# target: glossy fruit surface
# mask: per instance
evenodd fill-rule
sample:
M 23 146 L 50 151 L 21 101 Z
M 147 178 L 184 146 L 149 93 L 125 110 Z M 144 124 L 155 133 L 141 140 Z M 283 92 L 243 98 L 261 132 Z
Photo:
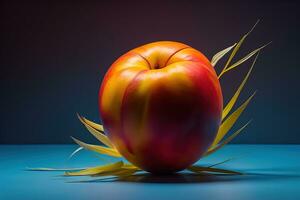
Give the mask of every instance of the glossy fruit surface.
M 155 173 L 167 173 L 174 172 L 184 169 L 197 161 L 208 148 L 215 137 L 220 123 L 223 104 L 221 89 L 216 73 L 209 61 L 202 53 L 191 47 L 182 43 L 166 41 L 152 43 L 133 49 L 122 56 L 113 63 L 106 74 L 102 83 L 99 94 L 99 102 L 100 112 L 105 130 L 119 152 L 130 162 L 144 170 Z

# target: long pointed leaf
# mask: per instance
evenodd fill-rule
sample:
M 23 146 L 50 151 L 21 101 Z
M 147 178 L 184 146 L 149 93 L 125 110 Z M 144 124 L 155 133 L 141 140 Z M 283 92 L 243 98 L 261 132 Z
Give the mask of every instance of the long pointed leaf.
M 215 66 L 220 59 L 224 56 L 234 47 L 235 47 L 237 43 L 235 43 L 235 44 L 231 46 L 226 48 L 227 49 L 224 49 L 221 51 L 215 54 L 212 58 L 211 62 L 212 66 Z
M 218 144 L 224 137 L 235 123 L 239 117 L 245 109 L 251 100 L 254 96 L 256 92 L 254 92 L 240 107 L 236 109 L 236 111 L 231 114 L 221 125 L 219 129 L 216 137 L 212 145 L 211 145 L 212 147 Z
M 123 162 L 121 161 L 111 164 L 101 166 L 93 167 L 82 170 L 75 172 L 65 172 L 65 175 L 70 176 L 79 176 L 94 175 L 102 173 L 104 173 L 112 171 L 119 169 L 123 166 Z
M 257 53 L 262 49 L 266 47 L 266 46 L 270 44 L 269 42 L 268 44 L 266 44 L 261 47 L 254 50 L 241 59 L 235 63 L 233 64 L 224 71 L 223 74 L 235 68 L 243 63 L 249 59 Z
M 39 168 L 26 168 L 26 170 L 31 171 L 76 171 L 86 169 L 84 168 L 48 168 L 43 167 Z
M 246 128 L 251 121 L 250 121 L 248 122 L 244 125 L 244 126 L 239 129 L 226 139 L 222 142 L 221 143 L 211 147 L 202 157 L 208 156 L 209 155 L 215 152 L 223 147 L 231 141 L 240 133 L 241 133 L 242 130 Z
M 78 117 L 82 124 L 86 127 L 89 132 L 101 142 L 107 146 L 113 148 L 114 148 L 113 144 L 111 142 L 108 137 L 99 131 L 90 126 L 79 114 Z
M 131 175 L 138 171 L 137 169 L 125 169 L 121 168 L 113 171 L 110 171 L 106 172 L 93 175 L 95 177 L 97 177 L 102 176 L 100 177 L 107 176 L 126 176 Z
M 192 166 L 187 168 L 188 170 L 196 173 L 209 172 L 215 173 L 228 174 L 237 175 L 241 175 L 242 173 L 230 170 L 216 168 L 206 167 L 196 166 Z
M 103 125 L 96 123 L 87 119 L 88 118 L 82 117 L 81 117 L 84 121 L 84 122 L 93 128 L 99 131 L 104 132 L 104 130 Z
M 102 181 L 108 181 L 119 180 L 119 179 L 127 177 L 133 175 L 133 174 L 138 171 L 132 169 L 130 170 L 124 170 L 120 169 L 122 170 L 116 170 L 111 172 L 107 172 L 94 175 L 91 176 L 94 178 L 87 180 L 75 181 L 71 181 L 68 183 L 88 183 Z M 100 178 L 95 178 L 95 177 L 99 177 Z
M 124 164 L 122 168 L 125 169 L 135 169 L 140 170 L 138 167 L 132 164 Z
M 248 36 L 254 29 L 258 23 L 260 21 L 258 20 L 255 24 L 251 29 L 251 30 L 244 35 L 237 44 L 233 50 L 229 58 L 226 63 L 226 64 L 221 72 L 218 77 L 219 78 L 221 77 L 226 70 L 229 65 L 236 54 L 244 41 Z
M 72 137 L 72 138 L 77 144 L 86 149 L 89 150 L 102 154 L 103 154 L 114 157 L 122 157 L 120 153 L 116 150 L 114 149 L 101 146 L 97 145 L 93 145 L 85 143 L 77 139 Z
M 251 73 L 257 59 L 259 55 L 259 51 L 255 58 L 248 72 L 242 82 L 233 96 L 223 110 L 222 115 L 222 120 L 227 116 L 235 104 L 244 86 L 247 81 L 249 76 Z

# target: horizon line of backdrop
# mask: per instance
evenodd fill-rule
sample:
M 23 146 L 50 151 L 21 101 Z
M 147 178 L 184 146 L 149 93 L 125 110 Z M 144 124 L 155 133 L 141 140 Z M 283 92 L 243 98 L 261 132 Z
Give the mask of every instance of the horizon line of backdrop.
M 252 50 L 270 41 L 273 43 L 262 51 L 242 94 L 238 105 L 255 91 L 259 91 L 234 128 L 236 130 L 251 118 L 253 121 L 242 134 L 235 139 L 232 143 L 259 144 L 257 143 L 271 144 L 275 143 L 300 144 L 300 137 L 298 123 L 300 109 L 299 102 L 300 69 L 299 53 L 300 15 L 298 10 L 300 3 L 296 1 L 265 1 L 253 0 L 240 2 L 234 1 L 204 3 L 200 1 L 161 1 L 157 2 L 141 1 L 106 1 L 102 2 L 90 1 L 73 3 L 60 1 L 23 3 L 16 1 L 2 1 L 0 11 L 1 21 L 1 86 L 0 144 L 63 143 L 73 143 L 70 135 L 88 142 L 95 142 L 94 138 L 85 130 L 76 117 L 77 112 L 90 119 L 99 122 L 98 101 L 98 89 L 105 73 L 113 61 L 132 48 L 151 42 L 161 40 L 181 41 L 201 51 L 209 58 L 222 49 L 238 41 L 242 35 L 248 31 L 259 18 L 261 21 L 243 45 L 236 60 Z M 221 81 L 225 103 L 237 88 L 252 62 L 248 61 L 237 69 L 225 75 Z M 224 60 L 215 68 L 219 73 Z

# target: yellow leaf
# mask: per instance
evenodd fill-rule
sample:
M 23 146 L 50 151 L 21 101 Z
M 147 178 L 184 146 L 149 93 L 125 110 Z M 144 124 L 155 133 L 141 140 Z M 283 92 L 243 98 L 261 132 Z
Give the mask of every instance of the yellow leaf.
M 84 119 L 85 118 L 82 118 L 79 114 L 77 115 L 82 124 L 86 127 L 89 132 L 101 142 L 107 146 L 113 148 L 114 148 L 113 144 L 111 142 L 108 137 L 99 131 L 90 126 Z
M 138 171 L 137 169 L 125 169 L 121 168 L 113 171 L 109 171 L 102 173 L 100 173 L 92 176 L 98 176 L 96 177 L 102 176 L 100 177 L 107 176 L 123 176 L 121 177 L 131 175 Z
M 223 74 L 231 70 L 240 65 L 249 59 L 254 55 L 259 52 L 259 51 L 265 47 L 269 44 L 271 43 L 271 42 L 267 44 L 266 44 L 261 47 L 254 50 L 241 59 L 235 63 L 233 64 L 224 71 Z
M 40 167 L 42 168 L 26 168 L 26 170 L 33 171 L 76 171 L 86 169 L 84 168 L 46 168 Z
M 137 169 L 126 169 L 124 170 L 114 174 L 115 176 L 122 177 L 130 176 L 131 175 L 140 170 Z
M 223 110 L 222 115 L 222 120 L 226 117 L 231 110 L 235 104 L 245 84 L 246 83 L 249 76 L 250 75 L 256 61 L 259 55 L 259 53 L 258 53 L 255 58 L 248 72 L 242 82 L 233 96 Z
M 116 178 L 119 179 L 133 175 L 137 170 L 130 169 L 132 170 L 117 169 L 117 170 L 105 172 L 94 175 L 90 175 L 94 178 L 89 180 L 73 181 L 69 182 L 72 183 L 85 183 L 96 182 L 106 180 L 110 180 L 110 181 L 115 179 Z M 96 178 L 96 177 L 100 177 L 101 178 Z M 110 179 L 113 178 L 114 178 L 114 179 Z
M 123 166 L 123 162 L 121 161 L 111 164 L 105 165 L 94 167 L 89 168 L 75 172 L 65 172 L 65 175 L 70 176 L 79 176 L 94 175 L 102 173 L 110 172 L 121 168 Z
M 245 128 L 246 128 L 251 121 L 250 121 L 248 122 L 247 122 L 244 126 L 239 129 L 226 139 L 222 142 L 221 143 L 211 147 L 202 157 L 208 156 L 209 155 L 215 152 L 223 147 L 231 141 Z M 220 163 L 217 164 L 218 166 Z M 214 165 L 213 166 L 217 165 L 216 164 Z
M 103 125 L 95 123 L 96 122 L 91 121 L 84 117 L 80 117 L 84 120 L 84 122 L 93 128 L 99 131 L 104 132 L 104 130 Z
M 215 66 L 220 59 L 224 56 L 234 47 L 235 47 L 237 43 L 235 43 L 235 44 L 231 46 L 226 48 L 219 52 L 214 55 L 211 61 L 212 66 Z
M 216 137 L 214 141 L 211 146 L 212 147 L 218 144 L 224 137 L 232 127 L 235 123 L 236 121 L 245 109 L 251 100 L 254 96 L 256 92 L 254 92 L 240 107 L 236 109 L 236 111 L 231 114 L 221 125 L 219 129 Z
M 195 165 L 187 168 L 188 170 L 196 173 L 209 172 L 215 173 L 228 174 L 237 175 L 241 175 L 242 173 L 230 170 L 221 169 L 217 168 L 206 167 L 196 166 Z
M 244 41 L 247 37 L 253 30 L 256 26 L 258 24 L 259 20 L 258 20 L 249 32 L 244 35 L 237 44 L 233 50 L 228 60 L 227 61 L 225 66 L 219 75 L 218 78 L 220 78 L 223 74 L 229 65 L 236 54 Z
M 72 138 L 77 144 L 86 149 L 89 150 L 102 154 L 103 154 L 114 157 L 122 157 L 120 153 L 115 149 L 110 148 L 97 145 L 93 145 L 85 143 L 72 137 Z
M 132 164 L 124 164 L 122 168 L 125 169 L 135 169 L 140 170 L 138 167 Z

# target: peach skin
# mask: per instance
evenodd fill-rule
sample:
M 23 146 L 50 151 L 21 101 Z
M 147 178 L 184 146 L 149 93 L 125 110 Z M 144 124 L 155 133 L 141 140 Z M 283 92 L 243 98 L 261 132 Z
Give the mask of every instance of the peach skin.
M 118 151 L 129 161 L 141 169 L 154 173 L 170 173 L 182 170 L 188 167 L 198 160 L 207 150 L 213 141 L 220 125 L 223 106 L 223 99 L 220 84 L 215 71 L 210 62 L 202 53 L 191 47 L 181 43 L 169 41 L 162 41 L 152 43 L 133 49 L 122 56 L 113 63 L 106 74 L 100 88 L 99 97 L 99 104 L 100 112 L 106 133 Z

